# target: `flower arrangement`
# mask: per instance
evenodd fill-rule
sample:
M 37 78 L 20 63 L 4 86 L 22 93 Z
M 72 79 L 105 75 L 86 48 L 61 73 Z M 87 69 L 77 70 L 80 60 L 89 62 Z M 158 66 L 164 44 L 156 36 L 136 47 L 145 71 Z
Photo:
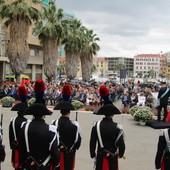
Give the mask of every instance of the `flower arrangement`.
M 132 116 L 134 116 L 134 115 L 138 110 L 145 109 L 151 111 L 153 110 L 149 107 L 145 106 L 140 106 L 136 105 L 132 107 L 131 107 L 129 111 Z
M 74 100 L 72 103 L 73 107 L 74 105 L 75 110 L 77 110 L 81 109 L 84 105 L 83 103 L 77 100 Z
M 15 101 L 15 99 L 9 96 L 5 96 L 7 97 L 3 97 L 0 101 L 0 103 L 1 103 L 3 107 L 12 107 L 12 105 Z
M 34 97 L 28 100 L 28 106 L 30 106 L 35 103 L 36 99 Z
M 134 113 L 134 120 L 140 122 L 138 121 L 148 122 L 152 120 L 152 112 L 148 109 L 144 107 L 138 110 Z
M 134 116 L 135 113 L 140 109 L 141 109 L 141 106 L 136 105 L 132 107 L 131 107 L 129 111 L 132 116 Z

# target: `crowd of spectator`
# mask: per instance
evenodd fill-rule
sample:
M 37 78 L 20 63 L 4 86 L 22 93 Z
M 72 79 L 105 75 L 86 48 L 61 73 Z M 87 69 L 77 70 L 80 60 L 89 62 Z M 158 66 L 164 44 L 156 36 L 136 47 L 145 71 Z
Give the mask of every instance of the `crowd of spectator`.
M 99 89 L 102 84 L 105 84 L 109 90 L 110 94 L 110 101 L 114 103 L 117 100 L 121 100 L 124 107 L 128 107 L 129 108 L 135 105 L 139 105 L 142 106 L 146 105 L 152 108 L 154 103 L 153 104 L 153 99 L 152 92 L 156 90 L 154 86 L 148 87 L 141 86 L 141 82 L 134 83 L 134 81 L 129 80 L 128 82 L 120 84 L 121 83 L 116 83 L 109 81 L 104 82 L 100 83 L 96 82 L 88 83 L 81 83 L 83 82 L 76 83 L 66 82 L 70 84 L 71 84 L 72 90 L 72 94 L 71 96 L 72 100 L 78 100 L 82 102 L 86 105 L 94 105 L 96 106 L 101 104 L 101 99 L 99 93 Z M 61 93 L 64 82 L 57 83 L 53 82 L 50 83 L 46 82 L 45 99 L 45 104 L 48 105 L 55 105 L 59 101 L 61 97 Z M 11 96 L 12 97 L 16 100 L 20 100 L 18 94 L 18 89 L 19 85 L 17 84 L 5 84 L 5 82 L 1 82 L 0 85 L 0 98 L 7 96 Z M 34 97 L 34 82 L 29 83 L 31 84 L 26 85 L 28 92 L 28 100 L 33 97 Z

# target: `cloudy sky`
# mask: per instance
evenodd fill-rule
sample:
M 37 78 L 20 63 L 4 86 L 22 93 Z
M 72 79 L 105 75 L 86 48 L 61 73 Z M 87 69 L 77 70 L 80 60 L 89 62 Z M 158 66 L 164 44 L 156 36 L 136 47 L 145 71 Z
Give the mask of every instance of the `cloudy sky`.
M 156 54 L 163 52 L 164 53 L 170 51 L 170 0 L 56 0 L 57 7 L 74 12 L 76 17 L 82 21 L 82 24 L 91 29 L 93 29 L 100 39 L 99 46 L 100 44 L 101 49 L 97 56 L 104 57 L 132 57 L 137 54 L 145 53 L 149 53 Z

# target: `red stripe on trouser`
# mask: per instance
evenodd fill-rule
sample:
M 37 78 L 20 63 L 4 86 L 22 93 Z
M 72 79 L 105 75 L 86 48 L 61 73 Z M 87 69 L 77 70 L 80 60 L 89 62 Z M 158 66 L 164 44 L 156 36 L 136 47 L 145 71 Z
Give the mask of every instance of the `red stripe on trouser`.
M 118 155 L 117 158 L 117 170 L 119 170 L 118 158 Z
M 50 170 L 53 170 L 53 167 L 51 163 L 50 166 Z
M 161 170 L 164 170 L 165 168 L 164 160 L 165 162 L 164 158 L 165 160 L 164 156 L 161 164 Z
M 75 166 L 75 155 L 73 155 L 73 159 L 72 166 L 72 170 L 74 170 Z
M 102 170 L 109 170 L 109 163 L 107 158 L 105 156 L 103 159 L 103 163 Z
M 60 151 L 60 170 L 64 170 L 64 152 Z
M 21 166 L 19 164 L 19 151 L 16 149 L 14 152 L 14 160 L 13 167 L 17 169 L 17 168 L 21 168 Z

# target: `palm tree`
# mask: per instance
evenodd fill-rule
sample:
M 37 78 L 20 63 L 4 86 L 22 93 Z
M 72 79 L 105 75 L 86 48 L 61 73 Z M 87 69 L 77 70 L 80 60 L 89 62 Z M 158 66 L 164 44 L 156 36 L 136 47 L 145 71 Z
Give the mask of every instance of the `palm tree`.
M 79 59 L 81 47 L 81 35 L 84 28 L 80 20 L 74 19 L 75 20 L 70 20 L 67 26 L 67 34 L 63 41 L 64 46 L 65 44 L 66 61 L 66 73 L 68 78 L 71 79 L 75 78 L 77 74 L 78 67 L 78 63 L 77 65 Z
M 82 39 L 83 39 L 83 45 L 81 49 L 81 53 L 80 57 L 81 63 L 82 75 L 82 79 L 85 81 L 89 81 L 91 77 L 92 73 L 93 56 L 97 54 L 97 51 L 101 50 L 100 49 L 99 45 L 95 42 L 100 40 L 98 39 L 100 38 L 96 37 L 97 35 L 93 33 L 93 30 L 88 30 L 86 27 L 86 30 L 84 34 L 85 34 Z
M 117 63 L 116 66 L 116 70 L 119 71 L 124 68 L 125 68 L 125 65 L 122 63 Z
M 44 6 L 43 9 L 43 20 L 39 21 L 35 24 L 34 33 L 39 36 L 37 37 L 39 38 L 41 43 L 43 46 L 43 56 L 44 72 L 49 82 L 53 79 L 51 78 L 55 78 L 56 72 L 56 68 L 58 57 L 58 51 L 61 39 L 63 37 L 64 33 L 64 20 L 62 20 L 63 18 L 63 10 L 61 9 L 57 9 L 54 1 L 51 1 L 47 7 Z
M 1 4 L 0 9 L 0 15 L 1 19 L 4 19 L 4 25 L 9 28 L 9 34 L 10 40 L 7 46 L 7 49 L 6 54 L 10 61 L 10 65 L 12 72 L 15 74 L 16 78 L 18 84 L 20 80 L 20 74 L 24 73 L 24 71 L 26 68 L 30 53 L 29 48 L 27 41 L 29 28 L 31 25 L 33 21 L 37 21 L 40 17 L 40 12 L 32 5 L 41 5 L 41 0 L 31 0 L 27 1 L 21 0 L 15 0 L 10 3 L 5 3 L 5 1 L 1 0 L 0 3 Z

